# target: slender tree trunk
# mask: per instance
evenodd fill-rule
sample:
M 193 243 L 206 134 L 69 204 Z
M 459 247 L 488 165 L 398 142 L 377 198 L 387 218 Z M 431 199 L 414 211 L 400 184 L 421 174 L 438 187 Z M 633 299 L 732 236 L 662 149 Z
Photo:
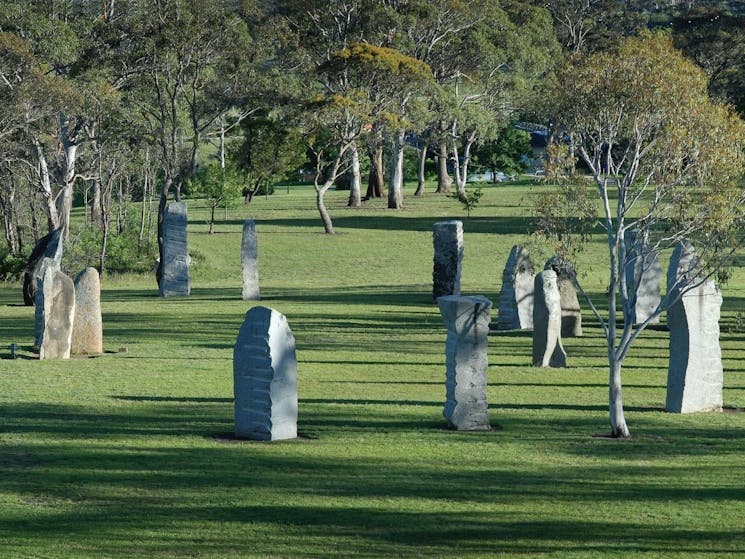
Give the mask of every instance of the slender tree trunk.
M 77 157 L 79 144 L 78 137 L 78 132 L 74 131 L 70 132 L 68 120 L 64 115 L 59 115 L 60 131 L 60 137 L 64 150 L 65 162 L 62 186 L 62 191 L 59 200 L 60 225 L 62 228 L 62 238 L 65 242 L 69 238 L 70 225 L 70 221 L 73 199 Z
M 60 221 L 59 213 L 55 204 L 55 198 L 52 191 L 50 175 L 44 150 L 38 139 L 34 137 L 32 141 L 36 150 L 37 156 L 39 177 L 40 181 L 41 193 L 45 203 L 45 212 L 47 216 L 48 226 L 49 232 L 61 226 Z
M 610 370 L 609 387 L 609 404 L 611 431 L 612 436 L 622 438 L 630 437 L 630 432 L 626 423 L 623 406 L 621 375 L 621 363 L 613 351 L 609 351 Z
M 424 193 L 424 189 L 426 184 L 425 173 L 426 160 L 427 156 L 428 144 L 424 143 L 419 149 L 418 156 L 418 184 L 414 196 L 422 196 Z
M 448 173 L 447 166 L 448 153 L 447 142 L 445 139 L 441 139 L 438 144 L 437 169 L 438 181 L 436 191 L 438 193 L 450 193 L 452 182 L 452 180 Z
M 212 234 L 214 233 L 214 229 L 215 213 L 216 205 L 213 204 L 211 207 L 211 213 L 208 233 Z
M 399 130 L 396 134 L 394 140 L 394 150 L 390 186 L 388 194 L 388 208 L 393 209 L 401 209 L 403 206 L 403 171 L 404 151 L 405 131 Z
M 333 225 L 329 214 L 324 202 L 324 196 L 331 184 L 328 182 L 321 187 L 316 189 L 317 193 L 316 201 L 318 210 L 323 223 L 325 233 L 330 235 L 334 234 Z
M 347 205 L 349 207 L 361 207 L 361 184 L 360 165 L 359 152 L 356 144 L 352 144 L 350 147 L 352 177 L 350 187 L 350 193 Z
M 384 195 L 385 185 L 384 181 L 383 158 L 383 145 L 379 137 L 371 141 L 369 148 L 369 153 L 371 164 L 369 175 L 367 192 L 365 197 L 366 199 L 377 198 L 382 198 Z
M 157 233 L 159 252 L 159 259 L 156 271 L 156 280 L 159 287 L 162 278 L 164 255 L 164 222 L 165 210 L 167 203 L 168 195 L 173 181 L 171 177 L 167 175 L 165 176 L 161 189 L 157 215 Z

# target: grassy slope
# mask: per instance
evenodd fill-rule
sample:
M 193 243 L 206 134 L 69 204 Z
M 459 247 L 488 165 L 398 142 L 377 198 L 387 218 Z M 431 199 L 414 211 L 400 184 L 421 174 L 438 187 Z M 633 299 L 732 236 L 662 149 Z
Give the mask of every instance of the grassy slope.
M 0 360 L 0 550 L 1 557 L 487 557 L 735 557 L 745 554 L 743 464 L 745 454 L 745 415 L 736 413 L 681 415 L 664 414 L 667 340 L 663 330 L 646 332 L 625 367 L 627 417 L 635 438 L 619 442 L 595 435 L 607 433 L 607 375 L 599 329 L 586 312 L 584 338 L 565 340 L 570 366 L 562 371 L 530 368 L 530 333 L 499 333 L 490 337 L 489 401 L 493 432 L 459 433 L 443 429 L 444 329 L 431 299 L 431 225 L 436 221 L 463 216 L 455 201 L 430 194 L 421 199 L 407 198 L 407 210 L 393 213 L 376 200 L 359 210 L 344 209 L 345 193 L 329 193 L 338 236 L 322 236 L 311 193 L 299 188 L 233 211 L 229 221 L 217 223 L 217 234 L 207 236 L 206 214 L 191 203 L 189 241 L 195 256 L 192 298 L 161 300 L 151 278 L 106 278 L 103 296 L 106 355 L 97 358 L 41 362 L 31 359 Z M 230 442 L 220 437 L 232 430 L 232 345 L 248 305 L 241 300 L 239 250 L 242 221 L 247 216 L 258 222 L 263 303 L 286 314 L 297 338 L 300 400 L 300 440 L 271 444 Z M 463 291 L 497 300 L 503 266 L 512 244 L 526 240 L 530 188 L 488 186 L 478 210 L 464 222 L 466 250 Z M 726 406 L 745 408 L 744 336 L 736 313 L 745 310 L 745 277 L 740 269 L 725 290 L 722 332 Z M 0 344 L 21 343 L 27 358 L 33 330 L 32 309 L 20 307 L 20 288 L 11 284 L 0 289 Z M 605 287 L 601 240 L 585 253 L 586 285 L 599 296 Z

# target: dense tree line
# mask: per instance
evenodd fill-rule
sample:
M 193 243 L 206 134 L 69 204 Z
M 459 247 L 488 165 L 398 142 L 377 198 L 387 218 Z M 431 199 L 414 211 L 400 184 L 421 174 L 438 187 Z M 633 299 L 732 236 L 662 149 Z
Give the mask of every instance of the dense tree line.
M 53 229 L 61 228 L 67 244 L 84 243 L 86 256 L 100 269 L 147 268 L 159 241 L 164 207 L 170 198 L 180 199 L 188 188 L 212 199 L 212 210 L 242 190 L 246 201 L 301 165 L 313 170 L 317 204 L 326 232 L 334 232 L 323 194 L 333 185 L 348 180 L 350 207 L 387 194 L 389 208 L 403 208 L 403 166 L 406 149 L 419 153 L 417 196 L 423 194 L 426 157 L 436 154 L 437 190 L 465 197 L 469 163 L 490 146 L 501 146 L 516 118 L 545 118 L 555 71 L 571 58 L 609 49 L 617 37 L 636 34 L 665 9 L 677 43 L 709 73 L 711 94 L 742 104 L 743 16 L 733 12 L 732 1 L 707 11 L 690 11 L 679 2 L 580 0 L 531 1 L 461 0 L 276 0 L 43 0 L 4 2 L 0 9 L 0 209 L 4 224 L 3 273 L 17 271 L 37 240 Z M 84 210 L 84 228 L 70 230 L 73 206 Z

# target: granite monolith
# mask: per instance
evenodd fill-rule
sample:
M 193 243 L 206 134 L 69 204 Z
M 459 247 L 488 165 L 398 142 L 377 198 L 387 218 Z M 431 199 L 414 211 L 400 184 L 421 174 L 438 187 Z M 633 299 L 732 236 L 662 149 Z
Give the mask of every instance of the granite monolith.
M 672 301 L 667 312 L 667 324 L 669 328 L 669 343 L 670 353 L 667 384 L 666 411 L 678 413 L 721 410 L 723 402 L 723 369 L 721 355 L 719 322 L 722 297 L 714 281 L 701 279 L 696 270 L 698 261 L 695 251 L 689 243 L 682 243 L 674 250 L 668 269 L 668 285 L 672 287 L 667 295 Z
M 298 408 L 297 367 L 294 337 L 285 316 L 274 309 L 258 306 L 249 310 L 239 331 L 234 350 L 233 362 L 234 386 L 235 437 L 268 441 L 297 438 Z
M 242 275 L 243 279 L 242 300 L 260 300 L 258 257 L 258 240 L 254 219 L 248 219 L 244 221 L 243 227 L 241 249 Z
M 461 270 L 464 247 L 462 221 L 452 220 L 454 221 L 438 222 L 433 225 L 434 262 L 433 271 L 433 299 L 437 300 L 440 296 L 460 295 Z
M 626 261 L 625 274 L 629 298 L 635 300 L 632 309 L 632 322 L 638 324 L 643 322 L 653 315 L 661 301 L 660 290 L 660 283 L 662 275 L 662 269 L 656 252 L 634 231 L 627 231 L 624 238 L 626 247 Z M 659 323 L 659 316 L 655 316 L 649 323 Z
M 531 258 L 527 250 L 518 244 L 512 248 L 504 269 L 502 277 L 502 284 L 500 292 L 497 329 L 501 330 L 518 329 L 533 329 L 533 314 L 534 282 L 535 274 Z
M 72 336 L 71 349 L 71 354 L 103 354 L 103 342 L 102 319 L 100 296 L 100 278 L 96 268 L 88 267 L 77 275 L 74 281 L 75 293 L 75 311 Z
M 562 319 L 561 298 L 557 281 L 557 274 L 552 270 L 544 270 L 535 276 L 534 289 L 532 361 L 534 366 L 551 367 L 566 367 L 566 355 L 562 343 Z
M 546 262 L 544 269 L 549 270 L 553 270 L 557 276 L 557 284 L 560 297 L 561 315 L 561 335 L 563 338 L 570 337 L 578 337 L 582 336 L 582 322 L 581 309 L 577 295 L 577 291 L 571 278 L 574 272 L 569 263 L 554 256 Z
M 72 331 L 75 313 L 75 289 L 71 279 L 53 265 L 44 266 L 44 276 L 37 286 L 36 300 L 37 308 L 42 307 L 42 319 L 41 332 L 38 343 L 40 360 L 49 359 L 66 359 L 70 358 Z
M 487 354 L 491 301 L 483 296 L 444 296 L 437 299 L 439 308 L 447 329 L 446 352 L 446 398 L 443 414 L 451 426 L 458 430 L 489 430 L 490 425 L 486 395 L 488 359 Z
M 44 270 L 42 266 L 54 265 L 59 270 L 61 262 L 63 250 L 63 244 L 61 241 L 62 228 L 57 228 L 40 239 L 35 246 L 27 262 L 23 277 L 23 291 L 24 305 L 31 306 L 35 304 L 35 296 L 38 283 L 43 278 Z M 43 263 L 45 258 L 50 259 L 52 262 Z
M 183 202 L 171 202 L 166 206 L 163 224 L 163 260 L 160 264 L 159 293 L 160 297 L 183 296 L 190 296 L 190 281 L 189 268 L 191 259 L 188 253 L 187 232 L 187 205 Z

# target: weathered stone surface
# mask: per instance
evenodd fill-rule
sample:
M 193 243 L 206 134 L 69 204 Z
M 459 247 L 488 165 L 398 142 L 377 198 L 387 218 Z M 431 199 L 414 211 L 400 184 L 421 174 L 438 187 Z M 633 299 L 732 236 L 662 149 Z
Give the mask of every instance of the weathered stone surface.
M 723 372 L 719 339 L 719 322 L 722 297 L 715 283 L 710 280 L 703 281 L 698 274 L 698 258 L 691 244 L 684 241 L 676 247 L 670 260 L 667 272 L 668 296 L 673 302 L 667 310 L 667 322 L 670 332 L 669 342 L 670 350 L 666 405 L 668 411 L 680 413 L 719 410 L 722 405 Z M 687 287 L 701 283 L 681 296 Z
M 661 299 L 660 294 L 660 283 L 662 275 L 662 269 L 655 251 L 632 231 L 626 231 L 625 240 L 627 255 L 627 265 L 625 271 L 628 292 L 630 298 L 635 296 L 635 303 L 633 309 L 632 321 L 637 324 L 645 321 L 652 315 L 659 305 Z M 650 321 L 650 323 L 659 323 L 659 315 Z
M 43 278 L 37 286 L 36 302 L 37 308 L 42 307 L 42 325 L 39 343 L 39 359 L 66 359 L 70 358 L 72 330 L 75 312 L 75 290 L 72 280 L 53 265 L 47 265 L 45 269 Z
M 566 367 L 566 355 L 561 341 L 562 319 L 561 298 L 557 281 L 557 274 L 552 270 L 544 270 L 535 276 L 534 289 L 533 328 L 533 353 L 532 362 L 534 366 L 553 367 Z
M 28 260 L 23 279 L 23 289 L 24 305 L 29 306 L 34 304 L 37 285 L 39 281 L 43 278 L 44 269 L 42 267 L 44 258 L 48 258 L 52 260 L 55 267 L 59 269 L 62 257 L 63 244 L 61 241 L 61 229 L 58 228 L 40 239 L 34 248 Z
M 699 274 L 699 259 L 693 246 L 687 241 L 681 241 L 675 248 L 670 259 L 666 275 L 668 293 L 693 281 Z
M 163 227 L 163 261 L 161 265 L 161 276 L 159 286 L 159 293 L 160 297 L 181 296 L 188 296 L 190 292 L 190 284 L 189 267 L 191 259 L 188 253 L 187 234 L 187 208 L 185 202 L 172 202 L 166 206 Z
M 244 221 L 242 237 L 241 252 L 242 271 L 243 281 L 242 300 L 260 300 L 258 259 L 258 242 L 254 219 L 249 219 Z
M 77 275 L 74 281 L 75 291 L 75 317 L 73 325 L 72 342 L 71 350 L 72 354 L 103 354 L 103 343 L 102 320 L 100 297 L 100 280 L 98 272 L 95 268 L 88 267 Z
M 461 221 L 438 222 L 433 225 L 434 262 L 433 273 L 433 299 L 443 296 L 460 295 L 461 270 L 464 246 L 463 241 L 463 229 Z
M 298 396 L 297 385 L 297 363 L 295 351 L 295 339 L 284 315 L 271 308 L 259 306 L 249 310 L 240 329 L 234 349 L 233 369 L 234 373 L 235 417 L 235 437 L 257 440 L 279 440 L 297 437 Z
M 543 269 L 552 270 L 557 274 L 557 283 L 560 296 L 561 314 L 561 337 L 578 337 L 582 336 L 582 322 L 581 309 L 576 290 L 570 276 L 573 271 L 569 269 L 567 263 L 563 263 L 555 257 L 548 260 Z
M 486 396 L 488 359 L 487 351 L 491 301 L 481 296 L 444 296 L 437 299 L 440 311 L 447 328 L 446 355 L 446 400 L 443 413 L 449 424 L 457 430 L 489 430 L 490 426 Z
M 498 330 L 518 329 L 531 329 L 533 325 L 533 306 L 535 273 L 530 255 L 525 248 L 515 244 L 512 248 L 503 272 L 502 285 L 499 298 Z

